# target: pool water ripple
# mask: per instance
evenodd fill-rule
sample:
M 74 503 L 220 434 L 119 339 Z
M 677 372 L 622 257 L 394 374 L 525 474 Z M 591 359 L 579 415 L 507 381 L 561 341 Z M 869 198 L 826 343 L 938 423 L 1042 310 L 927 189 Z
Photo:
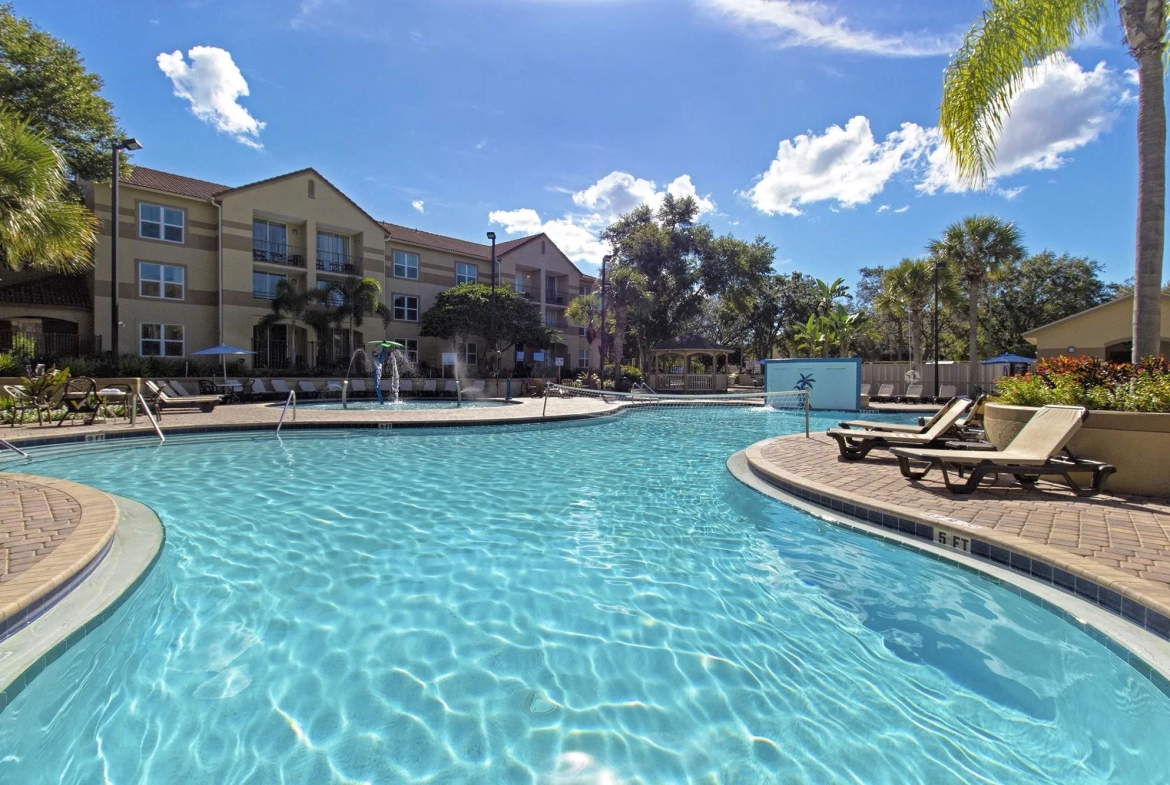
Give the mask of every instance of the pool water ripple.
M 953 568 L 823 522 L 755 494 L 726 474 L 726 455 L 766 436 L 795 431 L 803 422 L 787 413 L 695 409 L 640 412 L 579 427 L 421 431 L 212 441 L 173 439 L 162 448 L 111 448 L 94 460 L 47 456 L 27 469 L 89 483 L 151 504 L 168 527 L 167 547 L 155 569 L 115 616 L 41 673 L 0 716 L 0 783 L 344 783 L 447 782 L 623 783 L 696 782 L 1034 783 L 1159 782 L 1170 772 L 1170 702 L 1145 679 L 1087 635 L 1020 597 Z

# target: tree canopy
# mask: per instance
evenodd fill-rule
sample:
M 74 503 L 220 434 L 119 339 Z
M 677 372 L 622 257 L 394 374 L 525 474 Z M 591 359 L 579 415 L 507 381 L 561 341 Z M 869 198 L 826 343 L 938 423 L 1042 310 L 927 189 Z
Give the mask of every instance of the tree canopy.
M 465 283 L 439 293 L 433 306 L 422 315 L 420 334 L 425 337 L 434 337 L 459 344 L 474 336 L 489 338 L 485 333 L 492 323 L 491 307 L 492 287 L 479 283 Z M 497 287 L 495 291 L 496 303 L 494 323 L 496 339 L 500 342 L 501 351 L 518 344 L 539 348 L 549 348 L 557 339 L 557 333 L 543 325 L 540 309 L 525 297 L 505 287 Z

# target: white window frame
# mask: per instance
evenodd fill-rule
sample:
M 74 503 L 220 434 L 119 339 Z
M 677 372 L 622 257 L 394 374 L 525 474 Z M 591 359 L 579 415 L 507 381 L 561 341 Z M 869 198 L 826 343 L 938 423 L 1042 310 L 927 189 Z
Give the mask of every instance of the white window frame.
M 140 298 L 159 299 L 177 301 L 185 301 L 185 270 L 182 266 L 172 265 L 155 262 L 139 261 L 138 266 L 138 276 L 139 282 L 138 293 Z M 167 284 L 178 285 L 180 290 L 177 297 L 167 296 L 166 290 Z M 145 294 L 144 289 L 144 284 L 158 284 L 158 294 Z M 147 277 L 144 273 L 144 268 L 149 267 L 157 268 L 159 278 Z M 178 272 L 178 280 L 167 281 L 167 270 Z
M 418 339 L 408 338 L 398 338 L 393 340 L 404 345 L 403 353 L 409 363 L 417 365 L 419 348 L 418 343 Z
M 392 253 L 392 269 L 393 277 L 410 280 L 418 280 L 420 260 L 418 254 L 404 251 L 394 250 Z M 407 262 L 413 257 L 413 267 Z M 403 273 L 398 273 L 401 266 Z M 401 256 L 402 262 L 399 261 Z
M 455 262 L 455 284 L 460 285 L 464 283 L 470 283 L 474 284 L 478 283 L 478 267 L 474 264 L 462 262 Z M 471 276 L 467 275 L 465 271 L 471 271 Z M 460 271 L 463 267 L 463 272 Z
M 139 356 L 146 357 L 172 358 L 185 356 L 185 326 L 181 325 L 149 322 L 144 322 L 139 324 Z M 145 338 L 143 332 L 146 327 L 158 327 L 159 338 Z M 159 354 L 149 354 L 145 352 L 144 347 L 148 343 L 158 343 Z M 179 354 L 167 353 L 167 344 L 179 343 Z M 181 337 L 177 339 L 167 337 L 168 330 L 177 329 Z
M 590 357 L 590 349 L 579 349 L 578 356 L 578 369 L 586 369 L 589 367 Z
M 476 366 L 478 363 L 478 347 L 476 342 L 466 342 L 464 346 L 464 364 L 467 366 Z
M 185 241 L 185 211 L 179 208 L 169 207 L 165 205 L 144 202 L 140 202 L 138 213 L 138 236 L 141 238 L 182 245 Z M 159 210 L 159 220 L 155 221 L 146 219 L 143 214 L 145 208 L 154 208 Z M 158 237 L 151 236 L 143 232 L 144 225 L 153 225 L 158 227 Z M 166 237 L 166 230 L 168 228 L 179 228 L 179 239 L 171 239 Z M 169 212 L 172 218 L 177 214 L 179 218 L 178 224 L 167 220 Z
M 255 282 L 256 276 L 264 276 L 266 280 L 270 281 L 270 279 L 287 280 L 287 275 L 260 270 L 253 270 L 253 297 L 256 299 L 270 300 L 275 299 L 275 288 L 277 284 L 273 282 L 271 288 L 264 291 L 264 293 L 272 296 L 260 298 L 256 297 L 257 290 Z
M 394 321 L 413 322 L 419 322 L 419 298 L 417 295 L 401 294 L 396 293 L 392 295 L 392 313 Z M 409 300 L 414 300 L 414 307 L 409 306 Z M 402 306 L 399 305 L 399 297 L 403 299 Z M 413 310 L 414 318 L 410 318 L 410 314 Z M 402 316 L 398 316 L 401 309 Z

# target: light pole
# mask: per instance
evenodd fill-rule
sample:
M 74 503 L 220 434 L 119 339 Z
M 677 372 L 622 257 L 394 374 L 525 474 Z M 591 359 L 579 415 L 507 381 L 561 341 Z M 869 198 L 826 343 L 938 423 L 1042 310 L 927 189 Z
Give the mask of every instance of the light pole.
M 491 346 L 493 361 L 498 371 L 500 363 L 495 338 L 496 291 L 496 233 L 493 231 L 488 231 L 486 236 L 491 242 L 491 286 L 490 307 L 489 342 Z
M 933 299 L 932 322 L 934 368 L 934 398 L 938 400 L 940 393 L 940 369 L 938 321 L 939 297 L 939 275 L 940 269 L 945 269 L 945 263 L 937 260 L 933 266 Z
M 118 203 L 120 175 L 120 151 L 124 149 L 130 151 L 140 150 L 142 146 L 135 138 L 127 138 L 115 142 L 112 147 L 111 232 L 111 356 L 115 372 L 118 367 L 119 325 L 118 276 L 118 232 L 120 220 Z
M 612 255 L 603 255 L 601 286 L 601 317 L 600 378 L 604 390 L 605 363 L 608 339 L 606 317 L 607 313 L 606 308 L 607 302 L 606 298 L 607 292 L 607 268 L 608 262 L 612 259 Z M 615 389 L 616 387 L 616 368 L 615 370 Z

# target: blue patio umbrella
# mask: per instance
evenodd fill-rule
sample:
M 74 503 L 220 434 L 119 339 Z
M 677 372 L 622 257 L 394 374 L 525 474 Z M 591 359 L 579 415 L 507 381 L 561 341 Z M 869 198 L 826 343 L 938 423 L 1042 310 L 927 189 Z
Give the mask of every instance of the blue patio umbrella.
M 1034 358 L 1030 358 L 1014 354 L 1001 354 L 1001 355 L 982 361 L 982 365 L 1009 364 L 1032 364 L 1038 361 Z
M 227 379 L 226 374 L 226 356 L 231 355 L 235 355 L 239 356 L 253 354 L 257 352 L 223 344 L 221 344 L 210 348 L 190 353 L 194 356 L 221 356 L 225 383 Z

